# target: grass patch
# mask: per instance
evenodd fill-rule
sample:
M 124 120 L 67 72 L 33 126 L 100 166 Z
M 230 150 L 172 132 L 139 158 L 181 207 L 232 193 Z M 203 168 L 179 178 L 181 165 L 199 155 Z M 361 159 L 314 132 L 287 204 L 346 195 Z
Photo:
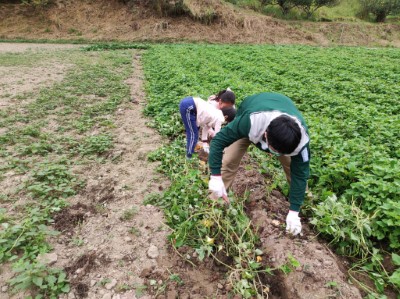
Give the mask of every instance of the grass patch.
M 0 232 L 0 262 L 13 262 L 16 276 L 8 283 L 16 291 L 27 289 L 33 295 L 55 298 L 60 294 L 69 292 L 69 285 L 64 271 L 37 264 L 36 259 L 39 253 L 49 252 L 51 248 L 47 241 L 48 236 L 58 234 L 50 229 L 53 214 L 68 205 L 68 198 L 75 195 L 85 183 L 72 172 L 75 164 L 90 163 L 97 163 L 94 158 L 111 149 L 113 145 L 113 137 L 110 127 L 114 112 L 121 103 L 129 100 L 129 87 L 124 82 L 131 74 L 131 52 L 126 50 L 115 50 L 111 53 L 91 53 L 90 58 L 87 52 L 74 50 L 55 50 L 50 52 L 42 51 L 28 52 L 21 54 L 0 53 L 0 66 L 15 67 L 30 67 L 34 65 L 45 65 L 48 59 L 62 59 L 64 63 L 73 65 L 62 81 L 31 95 L 35 99 L 28 103 L 18 103 L 1 112 L 0 128 L 4 128 L 0 136 L 2 166 L 0 168 L 0 178 L 5 177 L 11 172 L 26 176 L 24 185 L 8 190 L 0 202 L 0 216 L 2 228 Z M 17 196 L 29 203 L 20 207 L 17 215 L 11 215 L 2 207 L 7 205 L 7 199 Z M 97 129 L 97 134 L 92 134 L 93 127 Z M 106 118 L 109 122 L 102 126 Z

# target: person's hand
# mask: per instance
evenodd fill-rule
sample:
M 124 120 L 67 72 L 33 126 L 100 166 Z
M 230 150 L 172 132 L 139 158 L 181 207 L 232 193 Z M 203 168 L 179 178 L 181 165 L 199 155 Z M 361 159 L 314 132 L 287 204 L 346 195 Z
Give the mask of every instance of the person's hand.
M 212 95 L 208 97 L 208 101 L 211 101 L 216 99 L 216 95 Z
M 209 148 L 210 150 L 209 144 L 205 142 L 204 141 L 202 146 L 205 153 L 206 151 L 207 155 L 209 152 Z
M 209 129 L 208 131 L 208 135 L 212 138 L 215 137 L 215 131 L 213 129 Z
M 209 184 L 209 191 L 211 191 L 211 198 L 214 199 L 223 198 L 225 202 L 229 203 L 229 198 L 228 200 L 227 194 L 222 178 L 222 176 L 215 175 L 211 175 L 210 177 Z
M 295 211 L 290 210 L 286 218 L 286 231 L 294 235 L 298 235 L 301 232 L 302 228 L 300 218 L 298 215 L 300 213 Z

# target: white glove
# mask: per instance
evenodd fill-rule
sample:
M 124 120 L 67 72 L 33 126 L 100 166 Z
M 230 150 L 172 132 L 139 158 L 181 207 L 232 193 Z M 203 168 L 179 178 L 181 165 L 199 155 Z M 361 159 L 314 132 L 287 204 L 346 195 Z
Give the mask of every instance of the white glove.
M 222 197 L 225 201 L 229 202 L 227 195 L 227 194 L 222 178 L 222 176 L 211 175 L 210 177 L 209 184 L 209 192 L 210 190 L 212 194 L 211 195 L 213 199 L 217 199 Z
M 209 150 L 210 148 L 208 143 L 203 143 L 202 147 L 203 147 L 204 152 L 209 153 Z
M 290 210 L 286 218 L 286 231 L 294 235 L 298 235 L 301 232 L 302 228 L 301 223 L 299 215 L 298 217 L 299 212 L 293 211 Z

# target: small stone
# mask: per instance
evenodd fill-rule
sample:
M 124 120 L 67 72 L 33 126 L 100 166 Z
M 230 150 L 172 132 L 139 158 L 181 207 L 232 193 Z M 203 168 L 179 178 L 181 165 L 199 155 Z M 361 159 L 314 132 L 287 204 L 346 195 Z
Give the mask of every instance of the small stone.
M 112 295 L 108 293 L 107 293 L 103 295 L 102 299 L 112 299 Z
M 37 258 L 38 263 L 40 263 L 46 265 L 51 265 L 55 263 L 57 261 L 58 257 L 56 253 L 46 253 L 44 254 L 39 254 Z
M 159 256 L 159 252 L 157 247 L 153 245 L 150 245 L 150 246 L 147 252 L 147 256 L 152 259 L 154 259 L 158 257 Z
M 83 270 L 82 268 L 78 268 L 75 272 L 76 274 L 80 274 Z
M 145 270 L 144 268 L 140 274 L 140 277 L 145 278 L 149 277 L 151 275 L 152 271 L 152 269 L 150 268 L 145 268 Z
M 76 298 L 74 293 L 72 292 L 71 291 L 68 295 L 68 299 L 75 299 Z
M 121 299 L 121 296 L 118 294 L 116 294 L 112 296 L 112 299 Z
M 272 220 L 271 222 L 274 226 L 279 227 L 280 226 L 280 222 L 277 220 Z
M 167 299 L 174 299 L 178 298 L 178 294 L 176 290 L 169 290 L 167 293 Z
M 90 283 L 91 288 L 92 287 L 96 285 L 97 281 L 95 280 L 91 280 Z
M 125 242 L 132 242 L 132 238 L 128 237 L 126 237 L 124 238 Z
M 105 283 L 105 288 L 108 290 L 110 290 L 116 286 L 117 282 L 117 281 L 116 279 L 112 279 L 112 281 L 106 284 Z
M 325 266 L 329 266 L 333 265 L 333 261 L 329 260 L 325 260 L 324 262 L 323 260 L 323 265 Z
M 120 299 L 137 299 L 135 290 L 130 290 L 132 291 L 129 291 L 125 293 L 121 294 L 121 295 Z M 142 296 L 141 299 L 143 298 Z
M 222 288 L 223 290 L 223 285 L 220 283 L 218 283 L 217 286 L 217 288 L 221 290 Z
M 7 284 L 6 286 L 5 284 L 3 287 L 2 285 L 1 291 L 5 293 L 6 291 L 7 293 L 8 288 Z

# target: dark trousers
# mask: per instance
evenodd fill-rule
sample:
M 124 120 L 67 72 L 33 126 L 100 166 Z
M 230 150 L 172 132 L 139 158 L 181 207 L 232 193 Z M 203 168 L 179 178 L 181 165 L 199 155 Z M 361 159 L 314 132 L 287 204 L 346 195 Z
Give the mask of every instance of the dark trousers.
M 197 113 L 196 108 L 193 97 L 187 97 L 182 99 L 179 106 L 181 116 L 183 123 L 185 127 L 187 143 L 186 146 L 186 154 L 187 158 L 191 158 L 195 150 L 195 147 L 197 143 L 199 135 L 199 131 L 196 122 L 196 117 Z

